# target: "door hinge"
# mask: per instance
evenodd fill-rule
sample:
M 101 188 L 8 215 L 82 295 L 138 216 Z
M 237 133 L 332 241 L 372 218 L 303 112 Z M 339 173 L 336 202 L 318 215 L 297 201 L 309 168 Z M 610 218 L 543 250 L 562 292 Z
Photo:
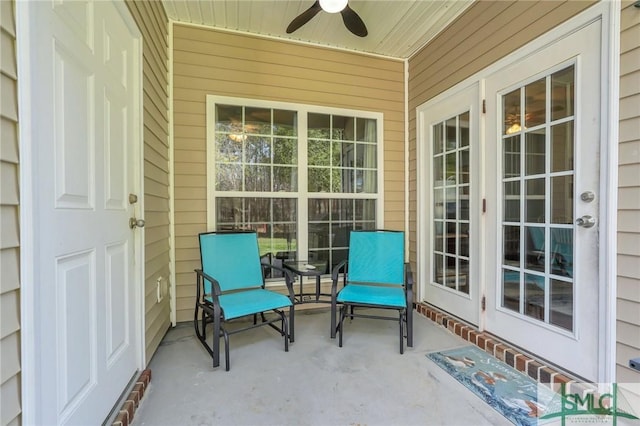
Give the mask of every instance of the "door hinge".
M 486 311 L 486 296 L 483 296 L 481 300 L 481 308 L 482 312 Z
M 487 100 L 483 99 L 482 104 L 482 113 L 485 114 L 486 114 L 486 101 Z
M 486 200 L 487 199 L 483 198 L 482 203 L 482 213 L 486 213 Z

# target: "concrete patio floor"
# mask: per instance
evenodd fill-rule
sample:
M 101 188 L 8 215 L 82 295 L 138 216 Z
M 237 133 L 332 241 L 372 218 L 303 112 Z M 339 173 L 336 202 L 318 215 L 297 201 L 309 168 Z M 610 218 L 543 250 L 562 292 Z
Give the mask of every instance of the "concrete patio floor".
M 211 359 L 195 336 L 192 323 L 182 323 L 168 332 L 149 365 L 152 372 L 152 380 L 133 420 L 134 425 L 401 425 L 510 425 L 512 424 L 426 357 L 426 353 L 463 346 L 469 343 L 414 311 L 414 348 L 407 348 L 402 356 L 398 352 L 397 322 L 362 319 L 345 324 L 344 344 L 342 348 L 329 335 L 330 314 L 326 304 L 322 309 L 296 309 L 295 343 L 285 352 L 282 338 L 272 329 L 264 327 L 230 336 L 230 372 L 225 372 L 223 352 L 220 367 L 213 369 Z

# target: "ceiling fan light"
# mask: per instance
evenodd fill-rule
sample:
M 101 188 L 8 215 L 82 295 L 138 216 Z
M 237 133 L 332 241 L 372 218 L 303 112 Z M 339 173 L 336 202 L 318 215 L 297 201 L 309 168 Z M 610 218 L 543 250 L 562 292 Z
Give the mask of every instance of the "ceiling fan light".
M 323 10 L 329 13 L 336 13 L 340 12 L 347 6 L 348 0 L 319 0 L 320 5 Z

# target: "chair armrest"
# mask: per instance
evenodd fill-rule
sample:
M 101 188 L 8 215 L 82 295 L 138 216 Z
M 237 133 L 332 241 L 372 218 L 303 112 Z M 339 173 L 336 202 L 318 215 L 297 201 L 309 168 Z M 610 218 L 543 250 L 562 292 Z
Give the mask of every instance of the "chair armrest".
M 408 290 L 411 290 L 414 284 L 413 275 L 410 264 L 409 263 L 405 263 L 405 284 Z
M 287 287 L 289 294 L 290 299 L 294 302 L 295 295 L 293 287 L 293 278 L 291 275 L 291 271 L 282 267 L 277 266 L 266 262 L 261 262 L 261 267 L 276 270 L 282 273 L 285 279 L 285 283 Z
M 213 294 L 204 294 L 203 297 L 209 296 L 217 303 L 218 297 L 221 293 L 220 287 L 218 281 L 214 278 L 205 273 L 200 269 L 195 269 L 198 279 L 197 290 L 197 299 L 200 300 L 201 293 L 200 284 L 201 278 L 203 286 L 202 291 L 204 291 L 204 280 L 208 281 L 212 284 Z
M 343 260 L 335 266 L 332 271 L 332 289 L 331 291 L 332 297 L 335 297 L 337 289 L 337 285 L 339 276 L 341 270 L 344 270 L 347 264 L 347 260 Z

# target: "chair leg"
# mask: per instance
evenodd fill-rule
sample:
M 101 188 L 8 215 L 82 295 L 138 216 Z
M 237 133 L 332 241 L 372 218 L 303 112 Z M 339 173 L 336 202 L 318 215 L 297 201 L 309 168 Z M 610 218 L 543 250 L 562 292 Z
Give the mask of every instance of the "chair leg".
M 295 327 L 295 323 L 294 319 L 295 313 L 294 307 L 293 305 L 289 307 L 289 331 L 288 329 L 289 335 L 289 340 L 292 344 L 294 341 Z
M 340 310 L 340 318 L 338 326 L 339 343 L 339 347 L 342 347 L 343 333 L 343 325 L 347 310 L 347 305 L 343 305 Z
M 223 329 L 225 345 L 225 365 L 226 371 L 230 371 L 230 361 L 229 350 L 230 352 L 229 345 L 229 337 L 227 332 Z
M 334 339 L 336 336 L 336 313 L 337 307 L 335 299 L 332 298 L 331 305 L 331 317 L 330 328 L 331 326 L 330 333 L 330 338 Z
M 289 348 L 288 346 L 289 340 L 289 331 L 288 324 L 286 316 L 283 311 L 282 313 L 281 311 L 281 327 L 284 332 L 284 336 L 285 352 L 288 352 Z
M 219 366 L 220 362 L 220 355 L 219 351 L 221 327 L 220 315 L 219 308 L 215 307 L 214 310 L 214 318 L 213 341 L 213 355 L 212 353 L 213 361 L 213 367 L 215 368 Z
M 404 326 L 403 328 L 404 321 L 404 317 L 403 312 L 401 309 L 399 312 L 399 338 L 400 350 L 400 354 L 403 354 L 404 350 Z
M 406 317 L 407 337 L 407 346 L 409 347 L 413 347 L 413 325 L 412 310 L 408 309 L 406 313 Z

